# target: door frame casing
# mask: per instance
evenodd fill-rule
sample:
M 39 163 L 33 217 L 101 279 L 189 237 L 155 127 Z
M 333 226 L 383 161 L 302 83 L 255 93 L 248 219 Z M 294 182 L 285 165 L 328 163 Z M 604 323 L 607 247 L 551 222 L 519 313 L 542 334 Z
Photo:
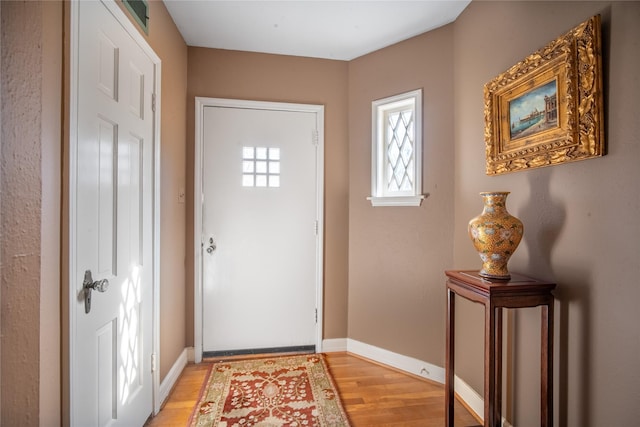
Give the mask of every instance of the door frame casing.
M 77 221 L 75 207 L 78 202 L 74 189 L 77 183 L 78 114 L 79 20 L 79 1 L 68 2 L 70 10 L 69 67 L 68 153 L 66 158 L 68 165 L 65 169 L 67 176 L 66 184 L 67 203 L 65 208 L 67 213 L 67 240 L 66 245 L 67 263 L 66 280 L 68 328 L 62 330 L 67 334 L 67 347 L 68 355 L 65 359 L 63 394 L 63 425 L 75 425 L 73 405 L 74 363 L 76 358 L 82 356 L 74 354 L 77 316 L 76 315 L 77 296 L 75 292 L 76 287 L 71 282 L 76 275 L 76 234 L 75 225 Z M 151 271 L 152 293 L 152 332 L 152 355 L 159 359 L 160 295 L 159 291 L 160 275 L 160 140 L 161 70 L 161 60 L 120 7 L 116 4 L 115 0 L 99 0 L 106 8 L 153 63 L 153 92 L 155 96 L 155 107 L 152 111 L 153 117 L 152 160 L 153 170 L 151 174 L 153 222 L 151 239 L 153 264 Z M 152 370 L 152 410 L 154 415 L 159 412 L 161 403 L 159 390 L 160 384 L 159 369 Z
M 273 102 L 201 97 L 195 97 L 195 138 L 194 161 L 194 233 L 193 237 L 194 249 L 194 358 L 196 363 L 201 363 L 203 351 L 203 324 L 202 320 L 203 300 L 202 255 L 204 241 L 202 230 L 203 224 L 202 211 L 204 199 L 202 178 L 203 174 L 204 122 L 204 107 L 223 107 L 243 109 L 301 112 L 315 113 L 317 134 L 316 147 L 316 218 L 317 222 L 315 275 L 316 303 L 317 311 L 315 341 L 316 352 L 322 352 L 323 326 L 323 295 L 324 283 L 323 279 L 324 263 L 323 258 L 324 236 L 324 105 Z

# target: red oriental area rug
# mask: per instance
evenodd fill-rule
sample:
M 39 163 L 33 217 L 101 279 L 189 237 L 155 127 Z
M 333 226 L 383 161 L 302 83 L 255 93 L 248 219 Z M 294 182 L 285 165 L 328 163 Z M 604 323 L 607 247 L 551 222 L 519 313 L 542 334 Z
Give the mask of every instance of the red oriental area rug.
M 322 355 L 314 354 L 217 363 L 213 366 L 191 420 L 190 427 L 281 426 L 334 426 L 338 427 L 349 426 L 348 420 Z

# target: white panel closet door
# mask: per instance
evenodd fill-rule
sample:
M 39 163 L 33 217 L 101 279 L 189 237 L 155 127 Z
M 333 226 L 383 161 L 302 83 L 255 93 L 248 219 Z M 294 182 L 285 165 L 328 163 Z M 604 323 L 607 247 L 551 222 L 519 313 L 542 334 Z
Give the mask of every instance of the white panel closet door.
M 154 74 L 154 64 L 104 5 L 96 1 L 82 1 L 77 5 L 79 14 L 78 53 L 78 100 L 75 185 L 75 203 L 71 217 L 75 219 L 71 253 L 75 255 L 76 270 L 71 285 L 76 291 L 75 318 L 71 373 L 72 422 L 77 426 L 141 426 L 152 412 L 153 387 L 151 373 L 152 333 L 152 247 L 153 201 L 152 197 L 153 157 L 153 114 L 151 108 Z M 90 310 L 86 310 L 83 283 L 89 270 L 93 281 L 107 280 L 109 285 L 105 292 L 92 291 Z

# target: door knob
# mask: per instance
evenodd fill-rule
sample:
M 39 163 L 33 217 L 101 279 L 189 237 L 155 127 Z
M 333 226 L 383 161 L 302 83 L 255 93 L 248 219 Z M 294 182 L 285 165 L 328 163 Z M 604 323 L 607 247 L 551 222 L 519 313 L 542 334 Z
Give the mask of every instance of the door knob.
M 107 279 L 97 280 L 99 281 L 93 281 L 92 274 L 90 270 L 86 270 L 84 277 L 83 286 L 85 302 L 85 313 L 89 313 L 91 309 L 91 303 L 92 291 L 95 290 L 99 292 L 106 292 L 109 286 L 109 283 Z

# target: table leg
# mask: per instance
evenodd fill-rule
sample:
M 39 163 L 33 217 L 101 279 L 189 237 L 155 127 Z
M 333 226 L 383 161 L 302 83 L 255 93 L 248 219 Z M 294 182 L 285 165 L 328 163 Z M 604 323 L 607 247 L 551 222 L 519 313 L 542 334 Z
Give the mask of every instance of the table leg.
M 484 378 L 484 427 L 496 427 L 495 416 L 495 353 L 495 322 L 494 309 L 490 301 L 485 304 L 485 343 Z
M 541 355 L 542 359 L 541 364 L 541 427 L 553 427 L 553 320 L 553 306 L 554 302 L 552 298 L 548 305 L 542 305 L 541 340 Z
M 503 330 L 502 307 L 494 307 L 495 315 L 495 328 L 494 332 L 495 338 L 495 378 L 494 419 L 497 424 L 501 426 L 502 396 L 502 340 Z
M 446 353 L 445 368 L 446 372 L 445 379 L 445 425 L 449 427 L 454 427 L 454 383 L 455 341 L 455 294 L 451 289 L 447 289 L 447 308 L 446 331 Z

